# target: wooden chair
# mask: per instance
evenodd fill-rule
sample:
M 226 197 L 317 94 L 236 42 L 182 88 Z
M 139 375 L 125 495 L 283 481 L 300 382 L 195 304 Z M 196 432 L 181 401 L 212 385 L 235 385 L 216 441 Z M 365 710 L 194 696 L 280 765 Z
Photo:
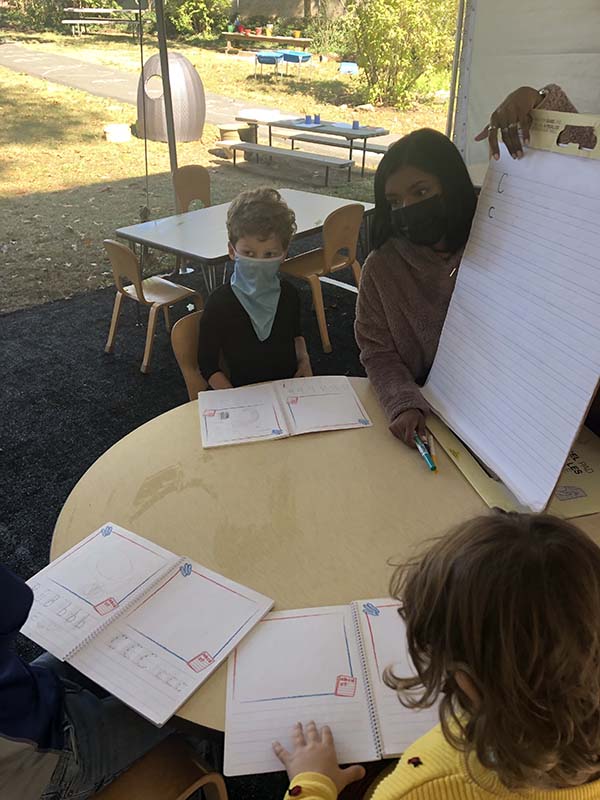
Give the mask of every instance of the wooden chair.
M 288 259 L 282 264 L 281 272 L 306 281 L 310 286 L 324 352 L 330 353 L 332 349 L 329 337 L 321 287 L 319 278 L 346 267 L 351 267 L 356 285 L 359 284 L 361 268 L 356 258 L 358 238 L 365 208 L 360 204 L 350 204 L 330 213 L 323 224 L 323 247 Z
M 201 788 L 207 800 L 229 800 L 223 776 L 215 772 L 208 772 L 195 761 L 192 751 L 178 736 L 171 736 L 141 758 L 107 787 L 93 796 L 92 800 L 151 800 L 185 800 Z
M 202 312 L 197 311 L 187 315 L 176 322 L 171 332 L 171 343 L 178 364 L 183 375 L 190 400 L 195 400 L 199 392 L 209 388 L 199 369 L 198 360 L 199 325 Z
M 185 165 L 176 169 L 172 176 L 176 200 L 176 213 L 184 213 L 188 211 L 191 204 L 194 200 L 200 200 L 205 208 L 211 205 L 211 187 L 210 174 L 206 168 L 200 165 Z M 182 257 L 177 255 L 175 268 L 171 276 L 186 274 L 193 272 L 192 268 L 181 265 Z
M 173 175 L 173 182 L 177 206 L 177 213 L 183 213 L 188 211 L 193 200 L 201 200 L 204 206 L 207 207 L 211 205 L 211 194 L 210 175 L 207 169 L 200 165 L 186 165 L 176 169 Z
M 123 298 L 126 297 L 150 308 L 145 348 L 141 370 L 144 374 L 148 372 L 153 346 L 157 313 L 162 309 L 164 315 L 167 332 L 171 330 L 168 308 L 181 300 L 192 300 L 197 308 L 203 308 L 203 298 L 193 290 L 160 277 L 151 277 L 143 280 L 139 260 L 133 251 L 117 241 L 106 239 L 104 245 L 110 260 L 117 290 L 105 352 L 112 353 Z M 130 281 L 129 285 L 123 285 L 123 279 Z

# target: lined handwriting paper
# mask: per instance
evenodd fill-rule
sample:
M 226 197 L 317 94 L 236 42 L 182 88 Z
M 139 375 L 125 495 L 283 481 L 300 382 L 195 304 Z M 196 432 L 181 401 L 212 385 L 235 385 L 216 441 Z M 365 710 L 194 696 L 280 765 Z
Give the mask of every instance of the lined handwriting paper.
M 272 600 L 224 577 L 195 562 L 182 559 L 180 566 L 169 575 L 141 602 L 130 612 L 117 620 L 69 660 L 72 665 L 156 724 L 161 726 L 212 673 L 240 641 L 273 605 Z
M 320 726 L 328 723 L 332 730 L 340 763 L 374 760 L 376 755 L 350 609 L 347 605 L 270 613 L 243 642 L 229 659 L 224 774 L 233 775 L 273 772 L 284 769 L 272 751 L 272 741 L 277 740 L 290 749 L 292 727 L 298 720 L 305 724 L 312 719 Z
M 490 164 L 433 365 L 423 393 L 435 411 L 501 479 L 522 504 L 538 512 L 546 507 L 597 385 L 600 372 L 600 161 L 528 149 L 523 160 L 513 161 L 504 149 L 500 160 Z
M 61 660 L 96 630 L 119 612 L 123 604 L 143 592 L 148 584 L 177 561 L 177 557 L 163 548 L 112 523 L 107 523 L 33 577 L 28 582 L 34 593 L 34 605 L 21 631 Z
M 410 745 L 439 722 L 437 707 L 420 710 L 409 709 L 401 704 L 395 691 L 385 684 L 382 677 L 386 668 L 391 667 L 396 677 L 409 677 L 416 673 L 408 653 L 405 626 L 398 614 L 399 603 L 389 597 L 367 601 L 355 601 L 354 605 L 358 616 L 372 691 L 374 696 L 384 754 L 389 757 L 399 755 Z
M 373 425 L 347 377 L 343 376 L 317 376 L 319 377 L 300 378 L 278 381 L 274 385 L 288 421 L 288 427 L 292 435 L 330 430 L 368 427 Z

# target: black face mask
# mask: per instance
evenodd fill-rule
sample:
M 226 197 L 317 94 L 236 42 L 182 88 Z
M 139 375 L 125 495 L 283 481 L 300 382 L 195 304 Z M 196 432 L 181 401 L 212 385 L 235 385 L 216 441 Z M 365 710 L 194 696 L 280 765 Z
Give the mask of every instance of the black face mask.
M 406 237 L 413 243 L 423 245 L 434 245 L 446 235 L 448 223 L 446 209 L 442 196 L 437 194 L 418 203 L 391 211 L 391 222 L 394 233 L 398 236 Z

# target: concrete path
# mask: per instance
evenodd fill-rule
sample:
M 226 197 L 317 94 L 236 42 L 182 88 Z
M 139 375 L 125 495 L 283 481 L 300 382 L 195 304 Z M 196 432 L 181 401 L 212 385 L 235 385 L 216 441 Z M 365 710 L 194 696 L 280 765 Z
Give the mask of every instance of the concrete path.
M 13 70 L 87 92 L 102 97 L 111 98 L 123 103 L 137 105 L 137 96 L 138 74 L 123 71 L 87 62 L 68 56 L 40 52 L 15 43 L 0 44 L 0 65 Z M 218 124 L 232 122 L 244 103 L 234 101 L 219 95 L 206 93 L 207 123 Z
M 103 97 L 109 98 L 136 106 L 138 77 L 137 73 L 122 71 L 67 56 L 40 52 L 16 43 L 9 42 L 0 45 L 0 66 Z M 235 101 L 220 95 L 206 92 L 206 122 L 216 125 L 233 122 L 240 110 L 249 104 L 242 101 Z M 331 148 L 314 145 L 305 146 L 302 148 L 325 155 L 332 155 Z M 380 159 L 379 155 L 367 154 L 367 166 L 375 169 Z M 398 139 L 397 133 L 377 138 L 378 143 L 390 144 Z M 283 132 L 279 135 L 274 130 L 274 139 L 286 138 Z M 359 163 L 361 157 L 357 154 L 355 163 Z M 264 136 L 266 130 L 263 126 L 260 134 Z M 338 151 L 335 155 L 343 155 Z

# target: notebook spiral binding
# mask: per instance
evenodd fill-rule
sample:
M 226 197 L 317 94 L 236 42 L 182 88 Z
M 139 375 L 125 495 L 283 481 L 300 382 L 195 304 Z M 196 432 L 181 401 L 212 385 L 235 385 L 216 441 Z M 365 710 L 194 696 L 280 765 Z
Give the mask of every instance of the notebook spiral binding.
M 384 755 L 383 743 L 382 741 L 379 722 L 372 690 L 367 658 L 365 652 L 359 618 L 359 606 L 353 602 L 351 607 L 355 638 L 358 645 L 361 668 L 369 717 L 369 721 L 374 743 L 376 755 L 378 759 L 382 759 Z
M 111 615 L 79 643 L 66 654 L 64 660 L 66 661 L 79 652 L 89 644 L 116 620 L 122 616 L 138 603 L 142 599 L 149 594 L 172 572 L 178 570 L 188 559 L 185 557 L 180 557 L 176 562 L 165 566 L 149 584 L 142 587 L 133 593 L 130 598 Z

